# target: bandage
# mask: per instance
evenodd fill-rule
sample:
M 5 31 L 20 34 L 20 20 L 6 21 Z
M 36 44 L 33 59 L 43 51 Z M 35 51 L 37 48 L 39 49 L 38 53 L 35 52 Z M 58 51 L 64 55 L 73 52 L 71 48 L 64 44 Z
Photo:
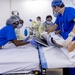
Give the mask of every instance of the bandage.
M 41 33 L 41 37 L 46 40 L 47 40 L 48 33 L 44 31 L 45 32 Z
M 67 47 L 74 37 L 75 35 L 73 32 L 70 32 L 67 39 L 63 42 L 63 47 Z

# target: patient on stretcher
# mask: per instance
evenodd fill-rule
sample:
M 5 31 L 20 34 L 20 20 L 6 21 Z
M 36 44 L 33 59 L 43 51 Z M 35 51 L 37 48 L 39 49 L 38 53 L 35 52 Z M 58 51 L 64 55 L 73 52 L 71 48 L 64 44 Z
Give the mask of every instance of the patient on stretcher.
M 48 34 L 47 32 L 43 32 L 41 35 L 42 38 L 46 39 L 49 46 L 52 45 L 54 45 L 58 47 L 62 47 L 67 48 L 69 52 L 73 51 L 75 48 L 75 41 L 72 41 L 74 37 L 75 36 L 73 32 L 70 32 L 67 39 L 65 41 L 60 34 L 55 34 L 59 32 L 51 32 Z

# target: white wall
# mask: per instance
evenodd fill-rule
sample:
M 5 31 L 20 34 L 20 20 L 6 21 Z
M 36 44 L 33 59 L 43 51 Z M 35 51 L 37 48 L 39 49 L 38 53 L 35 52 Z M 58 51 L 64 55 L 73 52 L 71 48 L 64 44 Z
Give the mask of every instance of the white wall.
M 2 28 L 5 24 L 7 19 L 9 18 L 10 14 L 10 1 L 8 0 L 0 0 L 0 28 Z
M 24 21 L 25 22 L 23 27 L 22 27 L 21 31 L 23 34 L 24 29 L 26 26 L 30 26 L 31 24 L 29 21 L 29 19 L 31 19 L 35 20 L 37 16 L 41 16 L 42 20 L 43 21 L 44 21 L 46 16 L 50 14 L 51 15 L 52 15 L 52 11 L 51 13 L 52 9 L 50 3 L 50 1 L 48 0 L 12 0 L 12 10 L 16 10 L 19 11 L 21 17 Z
M 25 23 L 25 25 L 29 25 L 30 23 L 29 24 L 29 19 L 34 19 L 35 20 L 37 16 L 41 16 L 42 20 L 44 21 L 46 16 L 50 14 L 51 15 L 53 16 L 51 5 L 52 0 L 12 0 L 12 10 L 16 10 L 20 12 L 20 16 L 24 19 Z M 63 1 L 65 5 L 66 6 L 70 6 L 74 7 L 75 5 L 73 4 L 73 0 L 63 0 Z M 54 16 L 53 18 L 53 22 L 55 20 Z
M 50 8 L 51 4 L 50 6 L 50 1 L 44 0 L 12 0 L 12 10 L 16 10 L 20 12 L 20 16 L 24 19 L 26 25 L 29 25 L 29 19 L 34 19 L 35 20 L 37 16 L 41 16 L 42 18 L 42 20 L 44 20 L 46 16 L 46 15 L 51 14 L 52 14 L 51 10 L 52 12 L 52 8 Z
M 10 15 L 10 11 L 15 10 L 17 10 L 20 14 L 20 16 L 24 21 L 25 22 L 23 28 L 21 30 L 22 34 L 24 30 L 24 29 L 26 26 L 30 26 L 31 25 L 29 21 L 29 19 L 31 19 L 35 20 L 37 16 L 41 16 L 42 20 L 43 21 L 44 21 L 46 16 L 48 15 L 52 15 L 52 17 L 53 15 L 51 5 L 52 0 L 7 0 L 0 0 L 0 28 L 3 27 L 3 24 L 4 26 L 7 19 Z M 63 0 L 63 1 L 65 5 L 66 6 L 70 6 L 75 7 L 75 4 L 73 4 L 73 0 Z M 55 21 L 55 18 L 53 17 L 53 22 Z M 11 1 L 11 4 L 10 3 L 10 1 Z M 10 5 L 11 5 L 11 8 L 10 6 Z
M 72 0 L 61 0 L 64 2 L 65 6 L 74 7 L 75 9 L 75 3 L 74 2 L 75 0 L 74 1 Z

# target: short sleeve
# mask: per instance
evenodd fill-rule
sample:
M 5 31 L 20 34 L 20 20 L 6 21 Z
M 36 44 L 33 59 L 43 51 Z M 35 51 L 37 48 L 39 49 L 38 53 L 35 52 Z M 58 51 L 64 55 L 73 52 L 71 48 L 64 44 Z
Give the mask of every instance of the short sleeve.
M 67 10 L 67 16 L 68 22 L 72 21 L 75 17 L 75 9 L 71 7 Z
M 16 40 L 17 39 L 14 28 L 11 26 L 10 25 L 7 29 L 7 39 L 8 41 L 12 40 Z

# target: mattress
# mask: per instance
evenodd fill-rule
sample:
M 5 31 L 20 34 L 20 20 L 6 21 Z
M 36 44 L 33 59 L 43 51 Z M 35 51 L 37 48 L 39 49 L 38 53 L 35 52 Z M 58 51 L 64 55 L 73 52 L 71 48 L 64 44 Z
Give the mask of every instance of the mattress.
M 41 59 L 42 68 L 62 68 L 75 67 L 75 58 L 74 61 L 71 61 L 67 55 L 61 50 L 62 49 L 54 46 L 47 47 L 43 47 L 39 46 L 40 59 Z M 73 60 L 73 59 L 72 58 L 72 60 Z
M 16 47 L 12 45 L 14 44 L 8 44 L 10 45 L 6 45 L 3 49 L 0 50 L 0 74 L 3 73 L 21 73 L 25 72 L 23 73 L 27 72 L 26 73 L 31 71 L 36 70 L 40 71 L 39 62 L 38 50 L 33 46 L 30 44 L 22 46 Z

